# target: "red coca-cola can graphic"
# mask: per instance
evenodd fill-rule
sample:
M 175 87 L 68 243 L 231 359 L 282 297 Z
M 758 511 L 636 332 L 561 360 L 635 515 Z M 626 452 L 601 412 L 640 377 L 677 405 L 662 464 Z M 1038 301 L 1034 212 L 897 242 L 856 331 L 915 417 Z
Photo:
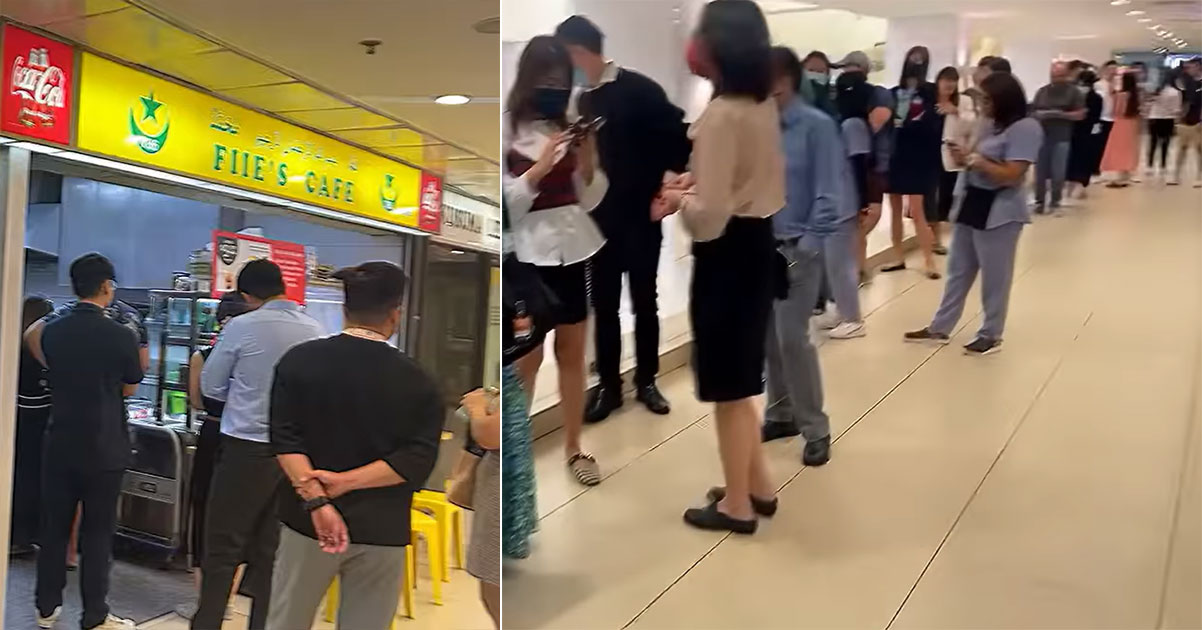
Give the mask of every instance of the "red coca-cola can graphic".
M 442 182 L 440 177 L 423 171 L 421 178 L 418 220 L 418 228 L 428 232 L 439 233 L 441 226 Z
M 73 106 L 72 91 L 75 67 L 75 52 L 71 46 L 8 24 L 3 27 L 3 74 L 0 78 L 0 128 L 5 132 L 65 144 L 70 142 L 71 110 Z

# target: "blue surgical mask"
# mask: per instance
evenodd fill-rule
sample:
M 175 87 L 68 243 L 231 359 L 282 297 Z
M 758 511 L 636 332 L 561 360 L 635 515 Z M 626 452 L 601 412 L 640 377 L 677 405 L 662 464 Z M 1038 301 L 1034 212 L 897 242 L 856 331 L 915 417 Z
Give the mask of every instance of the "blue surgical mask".
M 533 92 L 533 107 L 535 111 L 541 118 L 553 120 L 562 118 L 565 114 L 570 99 L 571 91 L 566 88 L 544 87 L 536 87 Z
M 830 78 L 829 73 L 819 72 L 807 70 L 803 70 L 803 75 L 807 81 L 815 82 L 824 85 L 828 85 Z
M 584 71 L 576 67 L 573 72 L 572 82 L 574 86 L 585 87 L 589 87 L 589 82 L 587 76 Z

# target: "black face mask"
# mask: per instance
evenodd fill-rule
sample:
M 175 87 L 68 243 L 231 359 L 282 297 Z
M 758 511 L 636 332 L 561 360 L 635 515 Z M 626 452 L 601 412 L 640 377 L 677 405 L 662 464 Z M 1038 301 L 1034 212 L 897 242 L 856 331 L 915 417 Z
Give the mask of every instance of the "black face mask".
M 571 93 L 569 88 L 537 87 L 533 90 L 532 99 L 533 110 L 543 119 L 559 119 L 565 116 Z

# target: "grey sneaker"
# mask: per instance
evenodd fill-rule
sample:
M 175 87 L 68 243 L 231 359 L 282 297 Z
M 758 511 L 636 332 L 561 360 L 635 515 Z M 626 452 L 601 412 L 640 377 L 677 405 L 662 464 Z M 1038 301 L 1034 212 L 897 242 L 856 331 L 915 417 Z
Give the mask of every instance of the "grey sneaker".
M 1001 350 L 1001 340 L 996 340 L 979 337 L 963 347 L 966 354 L 973 356 L 983 356 L 995 353 Z
M 36 622 L 38 627 L 42 629 L 48 629 L 53 627 L 60 615 L 62 610 L 62 606 L 59 606 L 54 609 L 50 615 L 43 617 L 39 611 L 36 612 Z

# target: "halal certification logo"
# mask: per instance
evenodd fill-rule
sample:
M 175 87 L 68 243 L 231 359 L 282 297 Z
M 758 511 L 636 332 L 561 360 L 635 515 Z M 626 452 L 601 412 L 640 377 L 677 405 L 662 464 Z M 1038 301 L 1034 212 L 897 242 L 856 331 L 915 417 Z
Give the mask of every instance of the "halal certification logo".
M 132 141 L 144 152 L 148 154 L 154 154 L 161 150 L 167 139 L 170 122 L 167 110 L 163 108 L 164 103 L 157 100 L 152 89 L 147 95 L 139 97 L 129 110 L 129 122 Z
M 398 197 L 398 193 L 393 186 L 394 176 L 391 174 L 385 174 L 383 183 L 380 189 L 380 199 L 382 207 L 386 210 L 390 211 L 394 211 Z

